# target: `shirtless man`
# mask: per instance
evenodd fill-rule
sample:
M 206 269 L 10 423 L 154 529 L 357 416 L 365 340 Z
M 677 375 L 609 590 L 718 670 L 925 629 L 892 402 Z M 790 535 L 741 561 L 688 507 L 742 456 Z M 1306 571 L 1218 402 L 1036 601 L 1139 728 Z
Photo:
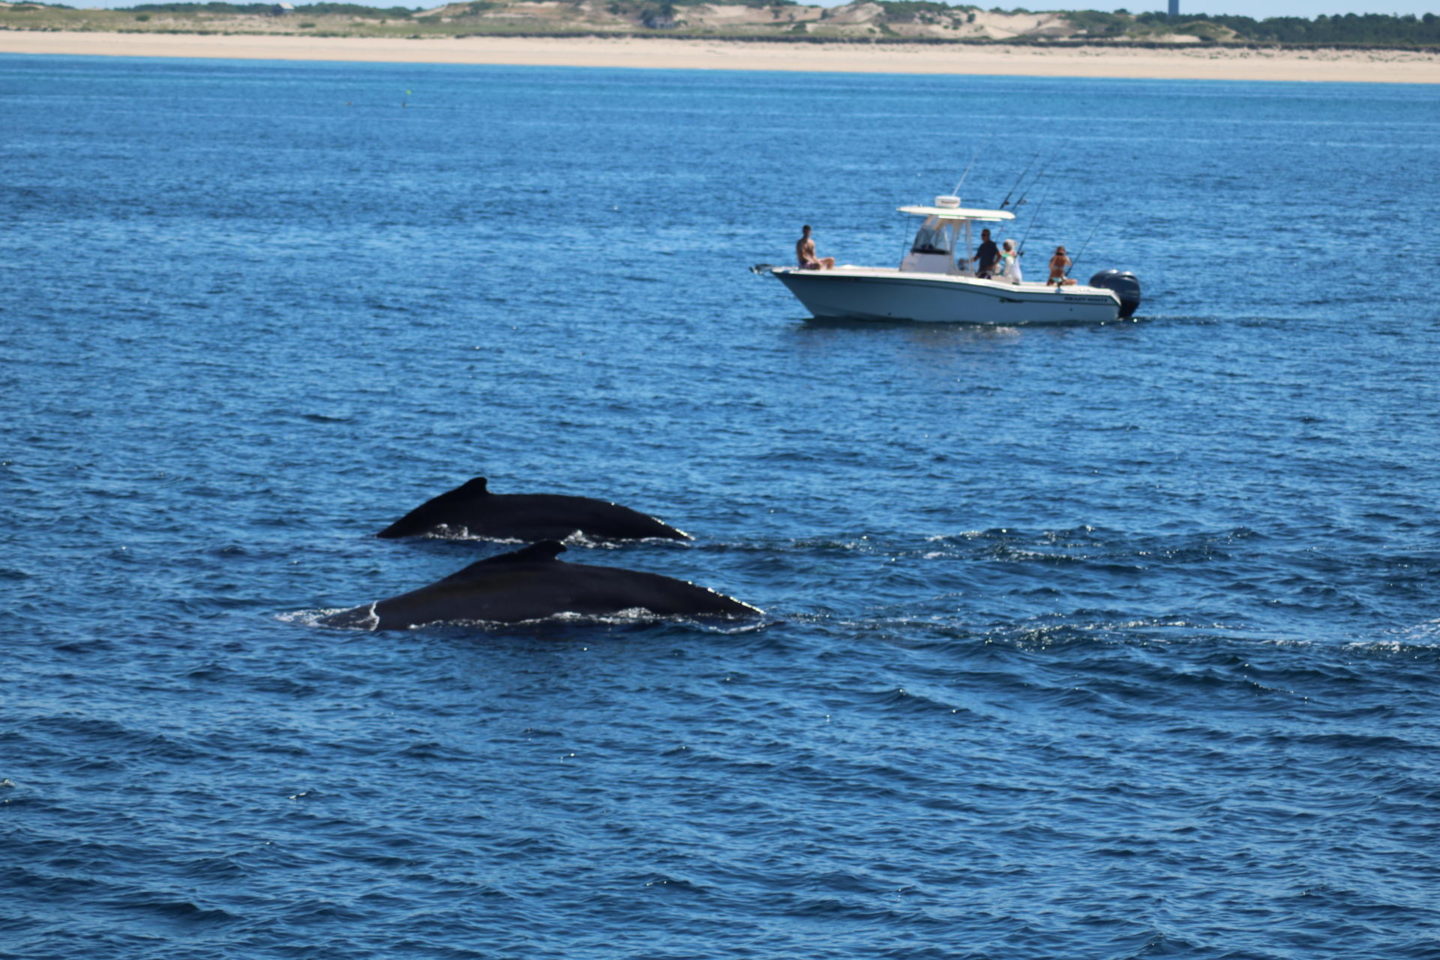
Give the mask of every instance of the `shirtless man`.
M 836 263 L 833 257 L 817 258 L 815 244 L 811 236 L 811 226 L 807 224 L 802 226 L 802 237 L 796 242 L 796 252 L 798 264 L 802 269 L 832 269 Z

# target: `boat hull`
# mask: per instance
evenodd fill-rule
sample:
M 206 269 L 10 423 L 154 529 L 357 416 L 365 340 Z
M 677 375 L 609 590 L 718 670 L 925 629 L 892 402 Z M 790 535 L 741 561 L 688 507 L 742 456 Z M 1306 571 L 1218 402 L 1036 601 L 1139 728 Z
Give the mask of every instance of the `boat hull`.
M 1120 299 L 1110 290 L 1081 286 L 1057 288 L 1039 284 L 1020 284 L 941 274 L 926 274 L 869 268 L 839 267 L 832 270 L 806 270 L 784 267 L 770 270 L 816 318 L 994 325 L 1102 323 L 1116 320 L 1120 313 Z

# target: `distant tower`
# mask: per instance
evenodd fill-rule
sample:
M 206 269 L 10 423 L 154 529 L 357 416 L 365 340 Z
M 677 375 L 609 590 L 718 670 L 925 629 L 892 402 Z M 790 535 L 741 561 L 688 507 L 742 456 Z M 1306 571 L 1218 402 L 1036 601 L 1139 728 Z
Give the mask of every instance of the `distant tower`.
M 1175 18 L 1179 16 L 1179 0 L 1169 0 L 1168 9 L 1168 13 L 1171 18 Z

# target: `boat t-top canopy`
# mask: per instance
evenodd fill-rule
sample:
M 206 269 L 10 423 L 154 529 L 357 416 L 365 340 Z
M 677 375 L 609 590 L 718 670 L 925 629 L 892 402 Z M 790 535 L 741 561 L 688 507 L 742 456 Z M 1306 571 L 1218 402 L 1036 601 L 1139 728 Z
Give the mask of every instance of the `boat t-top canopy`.
M 942 220 L 967 220 L 991 222 L 998 222 L 1014 220 L 1016 215 L 1008 211 L 953 207 L 911 206 L 903 206 L 897 209 L 904 214 L 932 217 Z
M 963 208 L 959 197 L 951 195 L 936 196 L 933 206 L 903 206 L 897 209 L 903 213 L 922 217 L 923 221 L 907 254 L 898 269 L 902 272 L 964 274 L 970 269 L 971 259 L 972 222 L 1001 223 L 1014 220 L 1015 216 L 1011 211 Z
M 934 206 L 903 206 L 897 209 L 905 214 L 936 218 L 940 220 L 963 220 L 993 222 L 1014 220 L 1015 216 L 1012 212 L 1001 210 L 991 210 L 960 207 L 960 197 L 947 195 L 936 196 Z

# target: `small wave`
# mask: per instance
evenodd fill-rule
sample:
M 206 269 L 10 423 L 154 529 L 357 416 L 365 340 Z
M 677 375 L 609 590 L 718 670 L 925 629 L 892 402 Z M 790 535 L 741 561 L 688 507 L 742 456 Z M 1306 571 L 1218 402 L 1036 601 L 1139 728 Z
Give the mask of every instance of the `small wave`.
M 133 912 L 147 912 L 153 916 L 188 926 L 212 926 L 233 923 L 241 918 L 217 907 L 203 907 L 189 900 L 158 897 L 148 899 L 125 896 L 102 901 L 105 905 Z
M 417 539 L 431 541 L 495 543 L 502 544 L 524 544 L 528 541 L 514 538 L 505 538 L 486 536 L 471 533 L 466 527 L 452 527 L 444 523 L 419 535 Z
M 812 537 L 772 540 L 730 541 L 710 541 L 686 545 L 699 550 L 717 552 L 754 553 L 769 555 L 800 552 L 807 553 L 870 553 L 877 554 L 890 552 L 888 546 L 879 540 L 868 535 L 860 535 L 852 537 Z
M 1353 755 L 1368 755 L 1375 753 L 1418 751 L 1428 754 L 1434 749 L 1428 744 L 1410 741 L 1387 735 L 1348 733 L 1317 733 L 1313 734 L 1287 734 L 1275 735 L 1271 739 L 1280 744 L 1304 744 L 1314 746 L 1330 747 L 1345 753 L 1357 752 Z
M 186 679 L 196 681 L 223 681 L 234 677 L 234 671 L 222 664 L 215 662 L 210 662 L 189 671 L 184 675 Z
M 117 768 L 116 751 L 122 747 L 133 749 L 144 755 L 162 758 L 168 761 L 195 760 L 205 758 L 208 754 L 175 736 L 149 729 L 135 728 L 108 718 L 73 716 L 55 716 L 36 718 L 32 724 L 38 729 L 75 738 L 93 744 L 93 755 L 74 760 L 78 768 L 99 770 Z
M 949 556 L 1064 565 L 1112 564 L 1111 571 L 1133 573 L 1158 564 L 1192 564 L 1227 559 L 1227 549 L 1234 543 L 1257 536 L 1256 532 L 1245 527 L 1187 533 L 1171 537 L 1131 533 L 1086 525 L 1058 530 L 1029 531 L 1015 528 L 993 528 L 927 536 L 927 549 L 902 551 L 901 555 L 938 559 Z
M 241 882 L 247 875 L 246 870 L 230 856 L 210 855 L 180 861 L 177 865 L 189 877 L 200 880 L 224 882 Z
M 641 880 L 643 887 L 656 889 L 669 893 L 708 893 L 710 889 L 702 884 L 689 880 L 664 874 L 653 874 Z
M 893 926 L 913 926 L 917 924 L 941 924 L 940 919 L 930 916 L 922 909 L 901 904 L 875 901 L 873 894 L 843 896 L 833 896 L 822 893 L 810 894 L 790 893 L 775 898 L 776 906 L 786 915 L 818 920 L 856 922 L 876 925 L 880 930 Z M 906 956 L 914 956 L 907 948 Z
M 559 541 L 568 546 L 575 546 L 591 549 L 615 550 L 641 544 L 649 546 L 658 546 L 688 548 L 692 546 L 692 542 L 661 537 L 653 537 L 636 539 L 614 540 L 591 536 L 576 530 Z
M 315 696 L 319 691 L 314 685 L 285 676 L 249 676 L 246 681 L 247 687 L 255 692 L 284 694 L 288 697 L 299 698 Z M 303 747 L 298 748 L 303 751 Z
M 275 618 L 278 622 L 297 624 L 309 627 L 335 627 L 335 625 L 324 622 L 329 618 L 357 608 L 346 607 L 334 608 L 304 609 L 276 614 Z M 361 626 L 347 626 L 339 629 L 374 629 Z M 378 618 L 374 621 L 378 624 Z
M 1440 645 L 1440 618 L 1435 618 L 1402 630 L 1402 636 L 1406 642 L 1424 646 Z
M 685 547 L 691 546 L 691 542 L 659 537 L 614 540 L 588 535 L 577 529 L 561 537 L 539 538 L 516 538 L 477 534 L 462 526 L 454 527 L 442 524 L 435 529 L 419 535 L 417 539 L 441 542 L 465 542 L 506 545 L 527 545 L 538 539 L 556 539 L 566 546 L 602 550 L 616 550 L 640 544 Z
M 1388 657 L 1404 657 L 1423 662 L 1440 662 L 1440 637 L 1427 637 L 1415 638 L 1401 637 L 1403 638 L 1355 640 L 1343 644 L 1343 649 L 1349 653 L 1360 656 Z M 1300 640 L 1297 645 L 1314 645 Z
M 679 615 L 662 615 L 637 607 L 606 614 L 587 614 L 563 611 L 543 617 L 514 621 L 504 621 L 473 619 L 437 620 L 404 628 L 410 631 L 481 631 L 490 633 L 551 627 L 591 626 L 612 627 L 629 627 L 653 625 L 676 625 L 716 635 L 735 635 L 757 632 L 784 621 L 744 615 L 718 615 L 701 618 Z M 375 612 L 376 601 L 365 606 L 366 614 L 356 614 L 355 620 L 342 624 L 325 622 L 332 616 L 362 609 L 360 607 L 308 609 L 276 614 L 275 620 L 305 626 L 375 633 L 379 620 Z
M 438 760 L 448 762 L 463 762 L 471 757 L 467 751 L 449 747 L 437 741 L 426 741 L 409 744 L 397 751 L 397 756 L 410 759 L 431 760 Z
M 888 713 L 922 715 L 943 714 L 975 717 L 979 716 L 967 708 L 940 700 L 924 694 L 914 693 L 905 688 L 897 687 L 888 690 L 865 693 L 855 698 L 860 702 L 868 702 Z

